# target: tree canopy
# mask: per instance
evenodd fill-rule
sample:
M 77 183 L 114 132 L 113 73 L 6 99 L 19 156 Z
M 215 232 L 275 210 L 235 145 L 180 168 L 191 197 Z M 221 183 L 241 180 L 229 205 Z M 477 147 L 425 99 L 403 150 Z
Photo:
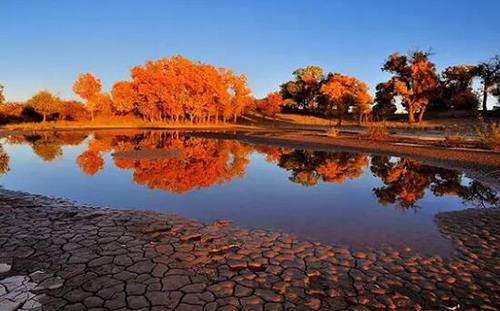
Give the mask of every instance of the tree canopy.
M 355 107 L 355 110 L 360 114 L 366 113 L 366 112 L 371 110 L 372 99 L 368 92 L 368 88 L 367 84 L 353 77 L 337 73 L 330 74 L 320 89 L 320 93 L 325 97 L 327 102 L 326 107 L 326 112 L 331 115 L 333 111 L 336 111 L 339 118 L 339 125 L 341 125 L 343 115 L 347 113 L 350 107 Z
M 393 75 L 387 83 L 391 85 L 392 93 L 393 96 L 400 96 L 402 104 L 408 112 L 408 119 L 410 123 L 415 122 L 415 116 L 418 115 L 418 120 L 421 121 L 430 99 L 438 84 L 438 78 L 435 71 L 435 65 L 429 61 L 429 53 L 417 50 L 409 53 L 407 56 L 396 53 L 391 54 L 384 64 L 382 70 L 390 73 Z
M 77 79 L 73 85 L 73 91 L 82 98 L 86 100 L 86 107 L 89 111 L 91 115 L 92 119 L 94 119 L 95 112 L 99 110 L 99 106 L 100 106 L 97 102 L 98 96 L 101 92 L 101 81 L 95 77 L 90 73 L 85 73 L 79 75 Z
M 477 75 L 481 78 L 483 87 L 482 102 L 482 108 L 484 114 L 487 110 L 487 98 L 490 93 L 494 95 L 499 93 L 500 75 L 500 55 L 497 55 L 488 61 L 480 63 L 477 67 L 476 70 Z
M 280 93 L 278 92 L 273 92 L 268 94 L 265 98 L 258 100 L 256 100 L 256 110 L 262 114 L 263 115 L 271 117 L 275 117 L 277 113 L 279 113 L 283 105 L 283 99 Z
M 36 112 L 40 113 L 43 117 L 43 121 L 46 121 L 48 115 L 53 113 L 57 113 L 59 111 L 60 101 L 58 98 L 53 95 L 48 91 L 44 90 L 37 93 L 30 99 L 26 103 L 33 108 Z
M 131 81 L 122 81 L 115 84 L 112 90 L 114 110 L 123 113 L 133 113 L 149 120 L 182 120 L 186 119 L 192 122 L 204 122 L 212 120 L 217 121 L 221 119 L 225 121 L 231 118 L 235 121 L 252 102 L 250 89 L 246 86 L 247 82 L 245 75 L 237 75 L 230 70 L 201 63 L 195 63 L 181 56 L 176 56 L 169 58 L 164 58 L 154 61 L 150 61 L 145 64 L 131 69 Z

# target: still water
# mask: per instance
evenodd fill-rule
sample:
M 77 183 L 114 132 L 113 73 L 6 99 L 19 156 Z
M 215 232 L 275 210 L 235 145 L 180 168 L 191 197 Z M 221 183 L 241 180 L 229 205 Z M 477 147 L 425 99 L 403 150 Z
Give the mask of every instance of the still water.
M 407 246 L 423 254 L 448 254 L 452 248 L 451 243 L 441 236 L 433 216 L 439 212 L 495 205 L 498 200 L 496 192 L 476 181 L 467 178 L 459 171 L 428 166 L 416 160 L 387 156 L 374 156 L 362 153 L 330 152 L 252 145 L 234 140 L 209 139 L 177 132 L 151 131 L 99 131 L 95 132 L 63 132 L 13 136 L 1 139 L 2 149 L 0 156 L 0 183 L 4 188 L 67 198 L 81 202 L 113 207 L 176 213 L 206 222 L 218 219 L 228 219 L 240 227 L 282 231 L 291 233 L 302 239 L 346 245 L 353 247 L 391 245 L 399 248 Z

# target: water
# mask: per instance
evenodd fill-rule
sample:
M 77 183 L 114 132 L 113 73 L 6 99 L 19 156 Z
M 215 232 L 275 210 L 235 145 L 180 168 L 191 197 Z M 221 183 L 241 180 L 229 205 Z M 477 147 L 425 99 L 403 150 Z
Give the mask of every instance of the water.
M 42 133 L 35 135 L 12 136 L 2 140 L 3 152 L 0 156 L 0 183 L 4 188 L 67 198 L 81 202 L 113 207 L 176 213 L 206 222 L 218 219 L 230 219 L 239 227 L 278 230 L 294 234 L 300 238 L 355 247 L 390 245 L 396 247 L 408 246 L 423 254 L 448 254 L 452 248 L 451 243 L 440 235 L 433 216 L 438 212 L 493 205 L 498 198 L 495 192 L 478 182 L 465 177 L 458 171 L 428 166 L 412 159 L 356 153 L 315 151 L 247 144 L 234 140 L 209 139 L 176 132 L 152 131 L 99 131 L 94 133 L 77 132 Z

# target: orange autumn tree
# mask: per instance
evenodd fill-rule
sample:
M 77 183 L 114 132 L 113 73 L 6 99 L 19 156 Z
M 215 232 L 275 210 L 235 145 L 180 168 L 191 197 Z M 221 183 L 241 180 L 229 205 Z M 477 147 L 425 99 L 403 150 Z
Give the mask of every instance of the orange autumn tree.
M 48 115 L 58 112 L 61 105 L 60 103 L 60 99 L 53 95 L 48 91 L 44 90 L 37 93 L 30 99 L 27 101 L 27 105 L 33 108 L 37 113 L 41 114 L 43 118 L 42 121 L 45 122 Z
M 95 112 L 102 116 L 107 117 L 111 116 L 114 114 L 113 107 L 113 103 L 111 97 L 106 93 L 98 93 L 94 98 L 94 104 L 93 108 Z
M 121 114 L 128 114 L 133 112 L 136 108 L 136 92 L 131 83 L 126 81 L 120 81 L 115 83 L 112 87 L 111 93 L 112 97 L 112 104 L 115 111 Z
M 227 91 L 229 95 L 229 102 L 225 105 L 227 105 L 226 110 L 224 115 L 230 114 L 235 122 L 237 121 L 237 117 L 243 113 L 246 108 L 252 104 L 251 91 L 247 86 L 247 79 L 245 75 L 235 75 L 232 71 L 222 68 L 218 70 L 223 76 L 225 80 Z
M 326 111 L 330 116 L 335 111 L 338 116 L 338 126 L 341 126 L 343 115 L 349 111 L 349 107 L 355 107 L 355 109 L 361 113 L 365 113 L 372 103 L 372 99 L 368 92 L 368 88 L 367 84 L 353 77 L 337 73 L 333 73 L 328 76 L 325 83 L 320 87 L 320 93 L 326 98 Z
M 101 81 L 93 76 L 91 73 L 87 73 L 83 74 L 80 74 L 76 80 L 73 85 L 73 91 L 83 99 L 87 100 L 86 107 L 90 113 L 93 120 L 94 118 L 95 112 L 99 110 L 100 106 L 99 101 L 97 97 L 101 91 Z M 102 103 L 102 97 L 101 100 L 101 105 Z
M 256 110 L 263 115 L 268 116 L 273 118 L 277 115 L 276 114 L 280 112 L 282 107 L 284 103 L 283 99 L 280 93 L 278 92 L 273 92 L 271 93 L 270 93 L 264 98 L 256 101 Z
M 186 120 L 195 123 L 232 119 L 236 120 L 251 103 L 250 93 L 245 76 L 235 74 L 229 70 L 222 68 L 216 68 L 211 65 L 193 62 L 181 56 L 176 56 L 169 58 L 164 58 L 131 68 L 131 82 L 119 82 L 113 86 L 112 94 L 115 101 L 114 106 L 118 112 L 132 112 L 150 121 L 182 121 Z
M 394 89 L 393 96 L 400 96 L 402 105 L 406 108 L 408 115 L 408 121 L 411 123 L 415 122 L 415 116 L 418 116 L 418 121 L 421 122 L 425 111 L 429 103 L 429 100 L 437 88 L 438 80 L 435 70 L 435 65 L 429 61 L 429 53 L 421 51 L 415 51 L 406 56 L 395 53 L 391 54 L 382 68 L 382 70 L 392 73 L 393 77 L 386 83 L 392 83 Z

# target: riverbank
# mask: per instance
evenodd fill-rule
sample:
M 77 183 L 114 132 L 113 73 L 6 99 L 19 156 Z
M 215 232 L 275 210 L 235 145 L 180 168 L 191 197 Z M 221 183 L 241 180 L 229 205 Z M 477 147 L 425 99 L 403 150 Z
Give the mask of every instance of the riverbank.
M 399 251 L 390 248 L 353 251 L 347 248 L 298 240 L 285 233 L 241 230 L 224 221 L 205 224 L 178 216 L 149 212 L 93 208 L 61 200 L 0 189 L 0 310 L 31 309 L 42 306 L 44 310 L 129 309 L 158 310 L 236 310 L 242 308 L 254 310 L 312 309 L 337 310 L 350 309 L 363 310 L 375 308 L 412 309 L 469 309 L 495 310 L 500 300 L 498 260 L 500 253 L 499 237 L 500 209 L 475 209 L 439 214 L 436 219 L 441 231 L 457 244 L 457 254 L 451 258 L 423 257 L 409 250 Z

